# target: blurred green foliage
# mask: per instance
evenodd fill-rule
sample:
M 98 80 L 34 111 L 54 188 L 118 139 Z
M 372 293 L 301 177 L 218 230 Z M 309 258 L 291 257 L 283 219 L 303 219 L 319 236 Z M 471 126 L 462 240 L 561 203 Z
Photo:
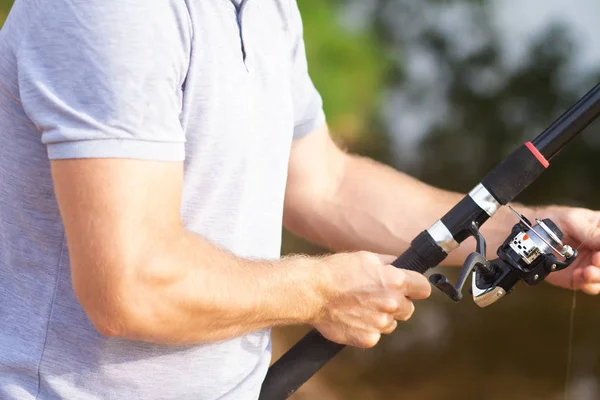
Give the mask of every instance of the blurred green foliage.
M 335 22 L 336 15 L 334 6 L 329 2 L 301 2 L 300 7 L 304 19 L 311 22 L 306 25 L 305 34 L 306 50 L 313 81 L 319 89 L 324 100 L 324 107 L 331 126 L 351 141 L 367 129 L 366 124 L 377 111 L 380 100 L 380 94 L 384 84 L 384 74 L 387 66 L 386 55 L 379 43 L 371 32 L 349 32 Z
M 11 0 L 0 0 L 0 26 L 2 26 L 6 17 L 11 6 L 13 1 Z
M 372 30 L 350 31 L 336 22 L 338 10 L 334 3 L 325 1 L 304 1 L 298 3 L 304 20 L 310 22 L 305 25 L 304 37 L 311 76 L 315 85 L 319 89 L 324 101 L 324 107 L 331 129 L 336 133 L 336 137 L 347 147 L 354 150 L 358 149 L 377 158 L 390 157 L 387 149 L 388 139 L 383 129 L 376 129 L 379 125 L 378 114 L 387 74 L 391 64 L 388 55 Z
M 565 26 L 548 25 L 529 46 L 521 59 L 509 66 L 498 28 L 493 24 L 489 0 L 298 0 L 305 24 L 305 38 L 311 76 L 323 97 L 328 120 L 336 139 L 349 149 L 393 165 L 432 184 L 449 189 L 465 191 L 517 145 L 539 133 L 600 78 L 600 69 L 573 74 L 572 60 L 577 56 L 576 40 Z M 515 399 L 563 399 L 567 365 L 568 329 L 573 294 L 544 285 L 529 289 L 519 285 L 511 296 L 491 308 L 482 310 L 466 300 L 456 306 L 435 292 L 432 299 L 418 304 L 416 316 L 372 350 L 347 349 L 295 395 L 296 399 L 470 399 L 478 400 Z M 594 165 L 600 155 L 599 126 L 598 122 L 553 161 L 553 167 L 518 200 L 526 202 L 574 204 L 600 209 L 600 169 Z M 573 353 L 568 398 L 582 400 L 600 398 L 600 320 L 598 316 L 599 299 L 578 295 Z M 394 108 L 393 96 L 402 96 L 406 103 L 426 112 L 416 114 L 425 128 L 422 137 L 406 151 L 395 124 L 398 120 L 418 118 L 408 109 Z M 323 251 L 285 232 L 283 253 Z M 278 353 L 298 339 L 304 330 L 292 328 L 276 331 L 276 349 Z M 0 0 L 0 24 L 12 2 Z M 430 61 L 415 75 L 414 62 L 425 59 Z M 449 29 L 445 16 L 456 17 Z

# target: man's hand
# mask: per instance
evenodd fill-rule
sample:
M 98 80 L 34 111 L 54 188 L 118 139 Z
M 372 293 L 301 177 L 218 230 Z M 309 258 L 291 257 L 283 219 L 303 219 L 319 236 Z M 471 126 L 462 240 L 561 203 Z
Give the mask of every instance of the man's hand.
M 549 275 L 546 279 L 549 283 L 562 287 L 580 290 L 591 295 L 596 295 L 600 293 L 600 212 L 579 208 L 551 206 L 539 208 L 536 217 L 541 218 L 551 218 L 563 232 L 565 237 L 563 241 L 579 251 L 579 256 L 569 268 Z
M 331 255 L 324 259 L 323 272 L 328 275 L 324 306 L 316 316 L 313 324 L 327 339 L 340 343 L 366 348 L 376 345 L 382 334 L 389 334 L 397 327 L 397 320 L 406 321 L 411 317 L 414 311 L 414 305 L 411 300 L 427 298 L 431 292 L 430 284 L 424 276 L 416 272 L 401 270 L 389 265 L 396 257 L 365 252 Z

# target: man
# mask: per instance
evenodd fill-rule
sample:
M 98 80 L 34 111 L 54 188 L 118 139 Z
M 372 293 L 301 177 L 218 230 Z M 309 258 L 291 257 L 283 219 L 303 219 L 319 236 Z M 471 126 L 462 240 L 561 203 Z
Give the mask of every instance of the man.
M 425 277 L 387 265 L 394 257 L 381 254 L 400 254 L 417 233 L 431 224 L 462 196 L 431 187 L 373 161 L 343 153 L 330 139 L 319 97 L 307 73 L 300 15 L 294 0 L 203 0 L 57 1 L 17 0 L 0 35 L 0 397 L 4 399 L 255 399 L 270 361 L 269 327 L 288 324 L 312 324 L 331 340 L 368 348 L 413 314 L 413 299 L 425 299 L 431 292 Z M 576 267 L 551 277 L 554 284 L 597 294 L 600 290 L 598 213 L 583 209 L 518 207 L 525 215 L 554 218 L 575 246 L 587 238 Z M 346 253 L 316 258 L 297 256 L 279 260 L 281 220 L 290 230 L 312 241 Z M 515 221 L 509 213 L 500 213 L 484 228 L 492 249 L 499 244 Z M 470 247 L 464 245 L 446 263 L 459 264 Z

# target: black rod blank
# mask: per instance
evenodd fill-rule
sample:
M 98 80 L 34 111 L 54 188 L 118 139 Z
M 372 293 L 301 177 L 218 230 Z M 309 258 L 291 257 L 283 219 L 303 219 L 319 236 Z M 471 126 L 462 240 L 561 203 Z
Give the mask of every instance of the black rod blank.
M 595 120 L 600 113 L 600 82 L 584 96 L 574 105 L 531 142 L 548 161 L 561 151 L 563 147 Z

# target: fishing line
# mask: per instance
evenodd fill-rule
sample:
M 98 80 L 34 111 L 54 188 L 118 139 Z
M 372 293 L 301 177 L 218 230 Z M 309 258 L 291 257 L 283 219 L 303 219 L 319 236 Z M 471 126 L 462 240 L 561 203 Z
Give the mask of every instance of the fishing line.
M 576 298 L 577 291 L 574 287 L 574 280 L 571 276 L 572 296 L 572 303 L 570 311 L 569 324 L 568 346 L 567 357 L 567 362 L 565 382 L 564 395 L 564 400 L 570 400 L 569 391 L 571 380 L 571 374 L 572 354 L 574 338 L 574 324 L 575 320 Z
M 570 313 L 569 318 L 569 328 L 567 352 L 567 361 L 565 381 L 564 394 L 564 400 L 570 400 L 569 391 L 571 381 L 571 369 L 573 358 L 574 331 L 577 291 L 575 287 L 574 280 L 574 276 L 572 273 L 571 278 L 572 298 Z M 591 227 L 589 232 L 584 241 L 580 243 L 576 250 L 578 250 L 587 242 L 591 235 L 595 227 Z

